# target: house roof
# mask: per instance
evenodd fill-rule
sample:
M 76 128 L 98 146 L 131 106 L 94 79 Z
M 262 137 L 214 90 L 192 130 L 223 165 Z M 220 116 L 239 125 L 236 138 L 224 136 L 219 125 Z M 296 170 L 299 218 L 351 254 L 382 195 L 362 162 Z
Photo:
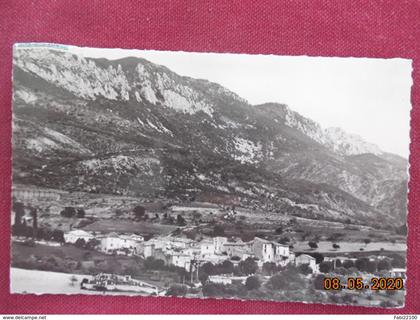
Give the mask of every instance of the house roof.
M 123 239 L 133 240 L 136 241 L 141 239 L 145 239 L 143 237 L 138 235 L 132 234 L 130 235 L 120 235 L 119 237 Z
M 67 234 L 73 235 L 76 236 L 92 236 L 92 234 L 83 230 L 78 229 L 76 230 L 72 230 L 66 233 Z
M 317 260 L 315 258 L 309 255 L 305 254 L 302 254 L 297 257 L 295 258 L 298 259 L 299 257 L 303 257 L 308 258 L 312 260 Z
M 201 245 L 212 245 L 213 243 L 214 242 L 209 239 L 205 239 L 200 242 L 198 243 Z
M 224 246 L 235 246 L 242 247 L 247 245 L 247 244 L 241 241 L 242 242 L 228 242 L 224 243 Z
M 195 241 L 187 238 L 171 237 L 169 237 L 168 240 L 174 242 L 178 242 L 191 243 Z
M 255 237 L 254 240 L 255 241 L 259 241 L 265 243 L 272 243 L 272 242 L 265 239 L 259 237 Z
M 55 189 L 44 188 L 40 188 L 36 186 L 26 185 L 13 185 L 12 188 L 12 192 L 19 191 L 39 192 L 48 192 L 58 194 L 68 194 L 69 192 L 67 191 Z
M 113 238 L 119 238 L 119 236 L 116 232 L 112 232 L 107 235 L 105 236 L 110 238 L 112 237 Z
M 244 242 L 239 238 L 240 239 L 233 237 L 229 238 L 227 238 L 227 242 L 225 243 L 230 244 L 245 244 L 245 242 Z

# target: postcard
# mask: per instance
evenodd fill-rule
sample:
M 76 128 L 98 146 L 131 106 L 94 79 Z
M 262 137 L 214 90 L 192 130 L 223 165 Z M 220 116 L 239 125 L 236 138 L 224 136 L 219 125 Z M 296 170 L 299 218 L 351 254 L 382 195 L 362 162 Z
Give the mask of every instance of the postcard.
M 411 60 L 201 53 L 90 48 L 44 43 L 18 43 L 13 48 L 13 173 L 11 227 L 11 292 L 31 294 L 75 294 L 185 297 L 283 301 L 385 307 L 403 307 L 405 298 L 406 267 L 407 201 L 411 75 Z

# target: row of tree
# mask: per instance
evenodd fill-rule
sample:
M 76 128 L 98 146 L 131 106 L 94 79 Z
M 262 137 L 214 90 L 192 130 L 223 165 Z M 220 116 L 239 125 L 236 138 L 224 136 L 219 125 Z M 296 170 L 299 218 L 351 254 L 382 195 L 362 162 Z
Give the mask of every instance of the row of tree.
M 12 226 L 12 235 L 16 236 L 33 237 L 37 240 L 53 241 L 61 243 L 65 242 L 64 238 L 64 234 L 62 230 L 56 229 L 52 230 L 47 228 L 38 228 L 35 233 L 33 226 L 28 226 L 24 223 L 22 223 L 17 225 L 16 224 Z
M 265 282 L 257 275 L 248 276 L 244 284 L 239 283 L 228 285 L 226 285 L 208 282 L 203 285 L 202 290 L 204 296 L 213 297 L 243 297 L 251 293 L 249 292 L 257 291 L 259 297 L 272 298 L 272 293 L 277 292 L 280 290 L 295 290 L 298 288 L 304 289 L 305 285 L 305 279 L 300 274 L 299 270 L 293 266 L 289 265 L 280 272 L 273 275 Z
M 366 272 L 373 273 L 379 271 L 388 271 L 395 267 L 404 267 L 405 263 L 404 259 L 398 255 L 394 255 L 394 258 L 385 258 L 377 261 L 366 258 L 359 258 L 355 261 L 351 260 L 346 260 L 342 261 L 338 259 L 334 261 L 328 262 L 324 261 L 319 264 L 319 268 L 320 272 L 327 273 L 334 271 L 338 271 L 344 273 L 349 273 L 344 270 L 345 269 L 349 270 L 353 269 L 356 271 Z
M 257 272 L 258 268 L 257 262 L 253 258 L 249 257 L 242 261 L 240 261 L 236 267 L 231 261 L 227 260 L 217 264 L 210 263 L 212 262 L 207 262 L 199 268 L 199 276 L 198 274 L 199 279 L 203 284 L 207 281 L 209 276 L 213 275 L 230 274 L 237 276 L 251 275 Z
M 100 243 L 100 241 L 94 238 L 87 241 L 84 240 L 86 239 L 80 238 L 79 239 L 78 238 L 74 244 L 74 245 L 79 248 L 82 248 L 90 250 L 94 250 Z
M 60 213 L 61 216 L 68 218 L 74 218 L 72 217 L 80 218 L 84 218 L 86 214 L 84 209 L 83 208 L 65 207 Z
M 133 208 L 133 213 L 135 220 L 139 221 L 154 220 L 160 220 L 160 216 L 156 213 L 154 218 L 150 218 L 148 214 L 146 212 L 146 208 L 143 206 L 138 205 Z M 178 214 L 175 219 L 171 216 L 166 213 L 163 216 L 164 223 L 165 222 L 169 224 L 176 224 L 179 226 L 184 226 L 187 224 L 185 219 L 182 215 Z

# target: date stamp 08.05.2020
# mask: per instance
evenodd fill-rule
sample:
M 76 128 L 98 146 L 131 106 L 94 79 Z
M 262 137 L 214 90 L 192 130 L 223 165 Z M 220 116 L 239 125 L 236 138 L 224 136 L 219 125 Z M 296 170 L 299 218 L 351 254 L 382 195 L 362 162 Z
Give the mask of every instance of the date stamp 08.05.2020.
M 368 281 L 364 281 L 363 277 L 349 277 L 346 281 L 342 281 L 340 278 L 334 277 L 326 277 L 323 281 L 323 288 L 326 290 L 342 290 L 344 289 L 351 290 L 404 290 L 404 281 L 401 277 L 393 278 L 377 277 L 373 277 Z

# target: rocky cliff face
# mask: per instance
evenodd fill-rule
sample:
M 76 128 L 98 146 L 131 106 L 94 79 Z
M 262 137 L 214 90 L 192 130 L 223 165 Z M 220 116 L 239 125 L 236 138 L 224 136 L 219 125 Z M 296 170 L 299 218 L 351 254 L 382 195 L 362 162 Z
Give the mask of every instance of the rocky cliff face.
M 379 147 L 365 141 L 359 136 L 354 134 L 350 134 L 339 128 L 333 128 L 333 127 L 324 129 L 317 123 L 309 119 L 302 116 L 296 112 L 292 111 L 287 105 L 274 103 L 268 103 L 257 107 L 268 113 L 276 115 L 275 121 L 279 122 L 279 121 L 290 127 L 298 130 L 312 139 L 326 147 L 333 152 L 343 156 L 354 155 L 369 153 L 377 155 L 383 154 Z
M 186 200 L 206 195 L 217 199 L 229 197 L 240 198 L 243 205 L 273 211 L 288 211 L 299 215 L 338 220 L 371 221 L 386 218 L 396 222 L 405 218 L 406 159 L 382 152 L 379 148 L 337 128 L 323 129 L 315 122 L 298 114 L 285 105 L 273 103 L 255 106 L 218 84 L 179 76 L 166 68 L 138 58 L 127 58 L 113 61 L 86 58 L 62 51 L 35 48 L 14 50 L 14 121 L 13 126 L 14 180 L 18 182 L 72 190 L 136 195 L 152 199 L 163 198 Z

